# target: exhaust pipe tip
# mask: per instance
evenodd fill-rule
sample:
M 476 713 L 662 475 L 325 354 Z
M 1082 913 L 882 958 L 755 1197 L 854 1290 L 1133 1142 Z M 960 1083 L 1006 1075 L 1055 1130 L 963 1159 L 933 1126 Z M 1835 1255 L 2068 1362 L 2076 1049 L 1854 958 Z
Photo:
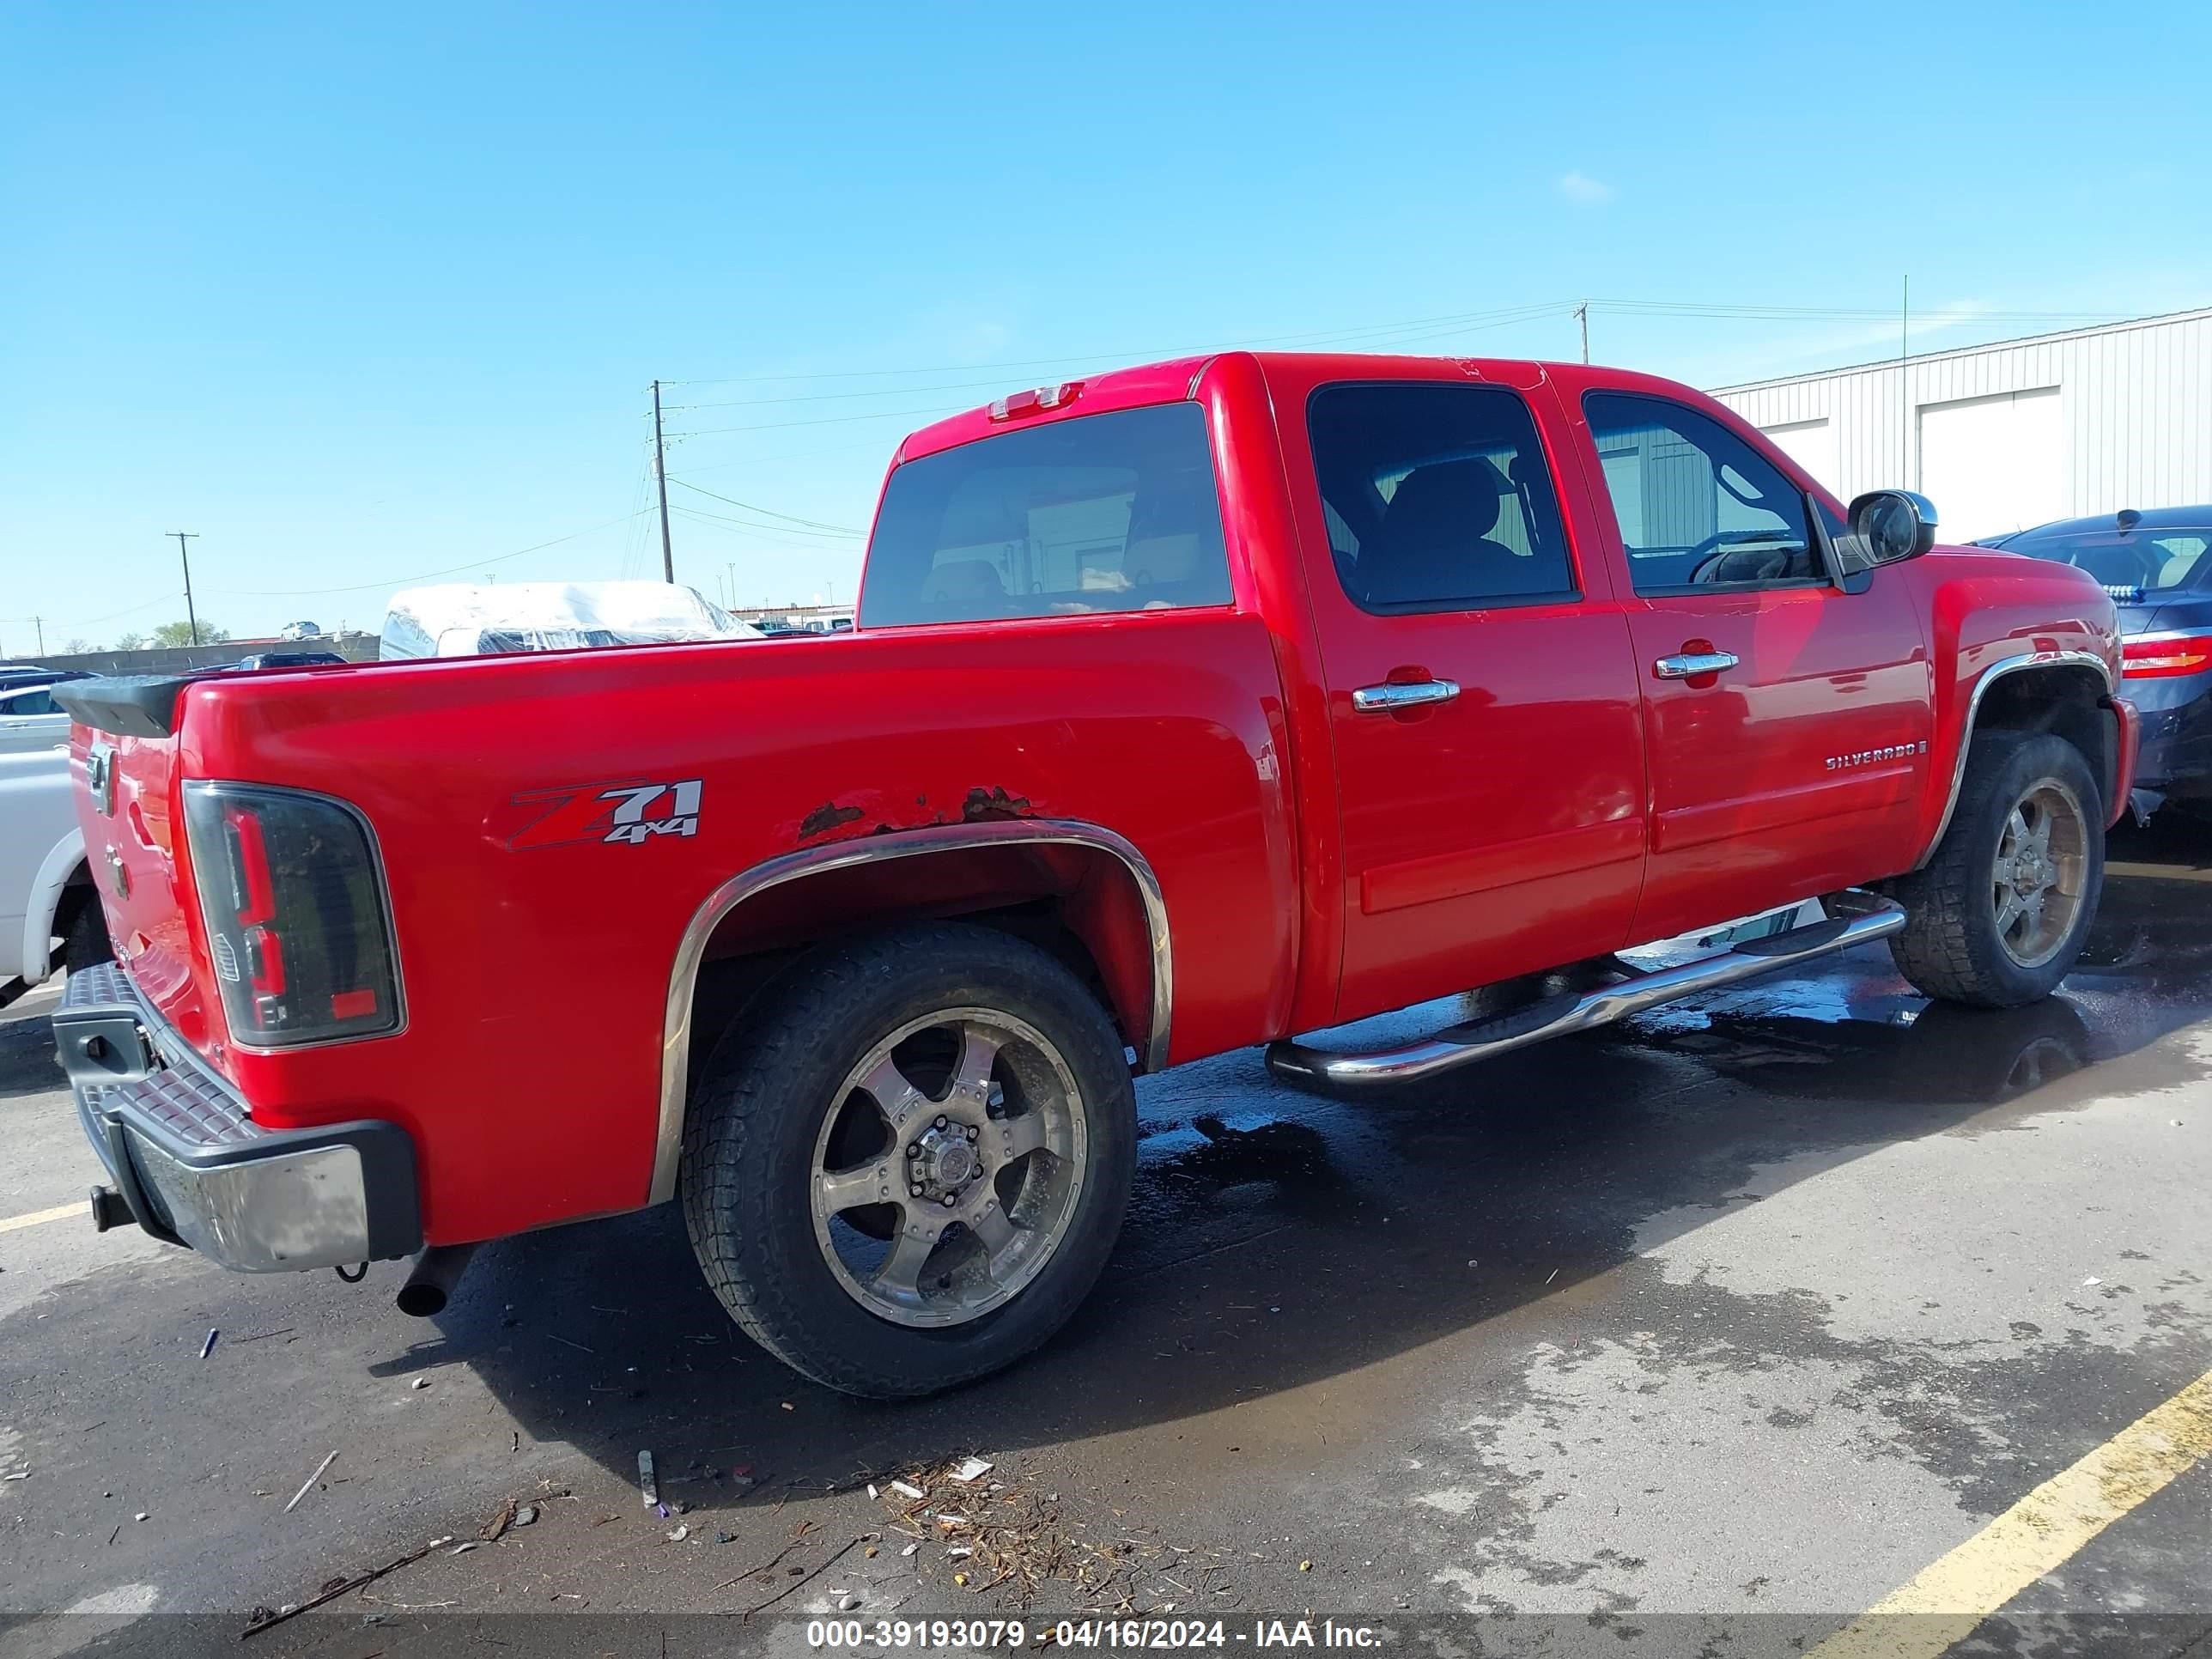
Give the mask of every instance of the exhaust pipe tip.
M 448 1304 L 453 1289 L 474 1255 L 477 1245 L 431 1246 L 416 1258 L 410 1274 L 396 1295 L 396 1304 L 400 1312 L 416 1317 L 431 1317 L 443 1311 Z

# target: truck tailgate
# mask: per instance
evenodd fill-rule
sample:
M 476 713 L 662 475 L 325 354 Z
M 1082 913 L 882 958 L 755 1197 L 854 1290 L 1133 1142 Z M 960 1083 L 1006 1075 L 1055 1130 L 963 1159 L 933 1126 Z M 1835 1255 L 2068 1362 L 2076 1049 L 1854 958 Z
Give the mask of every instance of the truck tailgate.
M 73 729 L 70 753 L 70 780 L 88 860 L 117 956 L 141 991 L 188 1042 L 211 1058 L 209 1003 L 196 975 L 189 921 L 194 902 L 177 791 L 179 738 L 174 735 L 128 735 L 90 727 L 80 721 Z

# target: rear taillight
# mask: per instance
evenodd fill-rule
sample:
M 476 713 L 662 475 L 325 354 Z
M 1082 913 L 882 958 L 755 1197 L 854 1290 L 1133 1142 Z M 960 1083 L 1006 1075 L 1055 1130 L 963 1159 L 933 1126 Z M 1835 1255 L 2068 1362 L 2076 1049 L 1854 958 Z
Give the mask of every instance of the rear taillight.
M 2129 678 L 2170 678 L 2194 674 L 2212 665 L 2212 634 L 2153 634 L 2124 638 L 2123 675 Z
M 190 848 L 216 974 L 233 1041 L 246 1047 L 290 1046 L 381 1034 L 398 1028 L 400 1007 L 392 932 L 382 879 L 367 825 L 353 808 L 327 797 L 253 786 L 197 781 L 184 786 Z

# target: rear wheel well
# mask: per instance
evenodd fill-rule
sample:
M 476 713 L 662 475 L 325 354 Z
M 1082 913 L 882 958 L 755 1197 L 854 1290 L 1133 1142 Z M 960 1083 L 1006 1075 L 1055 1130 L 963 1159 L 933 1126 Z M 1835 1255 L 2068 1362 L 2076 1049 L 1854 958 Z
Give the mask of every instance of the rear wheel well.
M 1976 708 L 1973 729 L 1966 735 L 1969 744 L 1982 732 L 1993 729 L 2052 733 L 2069 742 L 2085 757 L 2109 811 L 2117 779 L 2118 732 L 2117 717 L 2108 706 L 2105 680 L 2092 668 L 2074 665 L 2055 665 L 2005 673 L 1990 684 Z
M 66 938 L 76 918 L 87 906 L 96 906 L 100 900 L 88 861 L 80 860 L 69 874 L 57 899 L 51 932 L 55 938 Z
M 1111 1017 L 1125 1044 L 1146 1064 L 1153 1021 L 1152 925 L 1138 875 L 1111 850 L 1086 845 L 1012 842 L 988 847 L 958 847 L 882 863 L 828 867 L 766 886 L 735 904 L 712 928 L 693 993 L 689 1040 L 691 1075 L 723 1032 L 762 992 L 817 947 L 897 924 L 956 917 L 1017 937 L 1048 951 L 1081 981 Z

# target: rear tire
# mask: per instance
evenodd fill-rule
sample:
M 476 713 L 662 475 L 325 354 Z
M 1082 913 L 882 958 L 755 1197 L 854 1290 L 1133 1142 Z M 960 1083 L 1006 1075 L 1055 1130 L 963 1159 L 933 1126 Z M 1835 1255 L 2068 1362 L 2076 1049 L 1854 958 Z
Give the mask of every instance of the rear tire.
M 1891 884 L 1891 892 L 1909 912 L 1906 927 L 1889 940 L 1897 968 L 1917 989 L 1934 999 L 1985 1008 L 2014 1008 L 2048 995 L 2074 966 L 2098 907 L 2104 866 L 2104 804 L 2085 757 L 2058 736 L 1990 729 L 1974 735 L 1954 817 L 1927 866 Z
M 96 895 L 88 889 L 64 890 L 80 894 L 62 934 L 61 966 L 71 975 L 113 959 L 112 945 L 106 930 L 103 910 Z
M 1086 987 L 1054 957 L 1028 942 L 976 925 L 940 922 L 820 946 L 763 991 L 714 1048 L 690 1107 L 679 1183 L 688 1232 L 708 1283 L 746 1334 L 807 1377 L 848 1394 L 884 1399 L 922 1396 L 988 1374 L 1030 1352 L 1062 1327 L 1097 1281 L 1119 1231 L 1134 1170 L 1135 1098 L 1120 1035 Z

